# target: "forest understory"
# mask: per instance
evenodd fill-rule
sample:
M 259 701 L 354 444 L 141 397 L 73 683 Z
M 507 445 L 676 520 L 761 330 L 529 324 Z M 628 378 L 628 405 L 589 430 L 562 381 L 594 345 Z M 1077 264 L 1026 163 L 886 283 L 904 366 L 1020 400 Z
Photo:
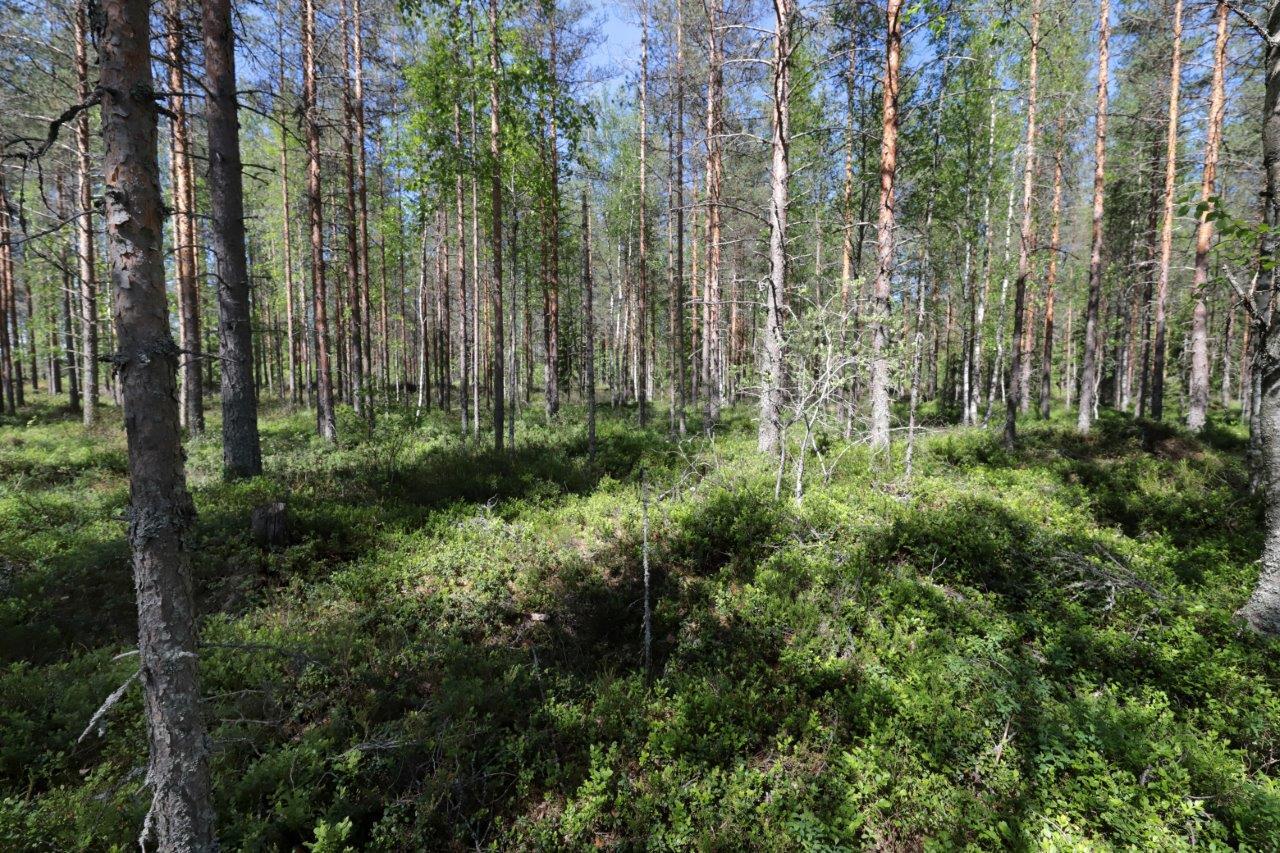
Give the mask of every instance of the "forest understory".
M 669 441 L 664 411 L 639 430 L 632 409 L 602 407 L 594 463 L 574 405 L 551 427 L 534 408 L 521 414 L 514 448 L 501 454 L 461 442 L 453 417 L 389 408 L 372 432 L 348 409 L 339 409 L 340 447 L 316 437 L 313 413 L 264 403 L 261 476 L 224 481 L 217 427 L 185 444 L 198 520 L 189 538 L 199 615 L 201 677 L 219 841 L 224 850 L 623 849 L 1109 850 L 1274 849 L 1280 834 L 1280 662 L 1274 646 L 1233 619 L 1257 577 L 1263 502 L 1248 490 L 1245 431 L 1234 414 L 1212 420 L 1202 435 L 1105 410 L 1092 435 L 1079 436 L 1067 414 L 1026 423 L 1014 451 L 994 431 L 958 427 L 928 406 L 912 479 L 872 461 L 864 443 L 821 436 L 830 470 L 811 464 L 800 502 L 776 481 L 776 458 L 756 451 L 755 406 L 725 409 L 714 436 Z M 8 850 L 129 850 L 148 810 L 146 729 L 136 684 L 136 617 L 124 520 L 129 494 L 124 435 L 111 408 L 90 431 L 63 407 L 38 399 L 21 414 L 0 417 L 0 847 Z M 285 540 L 264 547 L 245 524 L 254 507 L 285 504 Z M 651 667 L 645 672 L 645 600 L 652 609 Z M 98 718 L 94 712 L 123 684 L 120 699 Z

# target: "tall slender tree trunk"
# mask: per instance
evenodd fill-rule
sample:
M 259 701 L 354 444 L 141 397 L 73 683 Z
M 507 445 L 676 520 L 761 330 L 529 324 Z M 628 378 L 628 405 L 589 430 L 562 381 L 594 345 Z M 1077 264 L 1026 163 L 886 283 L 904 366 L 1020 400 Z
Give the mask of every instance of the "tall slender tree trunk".
M 360 305 L 363 319 L 364 364 L 362 369 L 365 379 L 365 414 L 371 425 L 375 416 L 373 386 L 373 353 L 371 297 L 371 281 L 369 265 L 370 247 L 368 223 L 367 168 L 365 145 L 364 62 L 362 12 L 362 0 L 352 0 L 352 23 L 353 43 L 352 47 L 353 83 L 353 133 L 356 152 L 357 208 L 359 235 L 358 276 Z
M 344 23 L 342 49 L 344 65 L 342 92 L 344 128 L 343 137 L 343 150 L 345 162 L 344 200 L 345 208 L 347 299 L 350 317 L 347 359 L 350 381 L 351 401 L 356 415 L 367 418 L 371 414 L 365 400 L 365 328 L 363 303 L 367 303 L 361 271 L 363 267 L 360 222 L 357 212 L 356 144 L 363 148 L 363 138 L 357 139 L 357 132 L 353 89 L 352 34 L 352 16 L 348 3 L 344 1 Z
M 1166 318 L 1174 223 L 1174 207 L 1177 173 L 1177 145 L 1179 122 L 1179 99 L 1181 72 L 1181 48 L 1183 0 L 1174 0 L 1173 38 L 1165 164 L 1164 209 L 1160 243 L 1160 262 L 1155 299 L 1154 312 L 1155 332 L 1153 361 L 1151 415 L 1154 420 L 1161 421 L 1163 413 L 1167 326 Z
M 639 178 L 638 213 L 638 246 L 635 315 L 637 370 L 638 380 L 636 384 L 639 426 L 645 426 L 648 418 L 648 352 L 646 344 L 646 319 L 648 315 L 647 301 L 649 286 L 647 208 L 647 151 L 648 51 L 649 11 L 648 0 L 641 0 L 641 63 L 639 103 Z
M 16 412 L 21 391 L 20 380 L 15 373 L 13 352 L 18 346 L 16 327 L 11 334 L 11 314 L 13 265 L 12 260 L 8 201 L 2 177 L 0 174 L 0 383 L 3 399 L 0 411 L 6 406 L 10 413 Z
M 1036 120 L 1038 85 L 1038 61 L 1041 17 L 1039 0 L 1032 0 L 1027 108 L 1027 124 L 1023 170 L 1023 193 L 1017 279 L 1015 288 L 1013 350 L 1010 370 L 1004 430 L 1005 446 L 1012 446 L 1016 439 L 1017 416 L 1026 392 L 1023 366 L 1029 362 L 1029 336 L 1025 334 L 1029 326 L 1026 315 L 1027 292 L 1032 246 L 1035 236 L 1033 232 L 1033 206 L 1036 159 Z
M 1196 235 L 1193 289 L 1195 301 L 1193 313 L 1191 369 L 1187 426 L 1194 431 L 1203 430 L 1206 424 L 1210 389 L 1208 341 L 1208 315 L 1205 293 L 1209 277 L 1209 253 L 1213 240 L 1214 224 L 1207 209 L 1200 217 Z M 1201 193 L 1205 206 L 1213 203 L 1225 100 L 1224 87 L 1224 74 L 1228 33 L 1228 7 L 1225 0 L 1218 0 L 1216 12 L 1216 35 Z M 1229 383 L 1224 372 L 1224 382 Z
M 870 444 L 874 453 L 887 457 L 890 446 L 889 376 L 889 330 L 890 290 L 895 261 L 895 210 L 894 187 L 897 167 L 899 75 L 902 45 L 901 18 L 903 0 L 887 0 L 886 61 L 884 69 L 879 210 L 877 224 L 877 270 L 873 293 L 873 330 L 870 386 L 871 408 Z
M 687 430 L 686 413 L 688 393 L 685 315 L 684 241 L 685 237 L 684 216 L 684 51 L 683 6 L 682 0 L 675 0 L 676 36 L 676 94 L 674 156 L 675 262 L 674 291 L 671 295 L 673 324 L 671 331 L 673 357 L 672 361 L 673 379 L 675 384 L 676 426 L 679 435 L 684 436 Z
M 760 419 L 758 434 L 758 449 L 764 453 L 781 454 L 783 437 L 782 411 L 785 401 L 785 356 L 784 313 L 787 307 L 787 250 L 786 237 L 789 196 L 790 97 L 790 71 L 795 10 L 794 0 L 774 0 L 775 25 L 772 76 L 771 198 L 769 212 L 769 276 L 766 283 L 766 317 Z
M 1107 124 L 1110 9 L 1109 0 L 1100 0 L 1099 17 L 1098 80 L 1094 151 L 1095 159 L 1093 187 L 1091 248 L 1088 291 L 1084 330 L 1084 348 L 1082 360 L 1077 430 L 1083 434 L 1090 433 L 1093 424 L 1096 395 L 1096 383 L 1099 370 L 1098 346 L 1098 326 L 1103 270 L 1103 219 L 1104 213 L 1106 128 Z
M 720 351 L 720 302 L 721 238 L 721 198 L 723 183 L 723 51 L 720 19 L 723 9 L 723 0 L 703 0 L 708 20 L 708 75 L 706 109 L 706 263 L 702 318 L 702 380 L 704 400 L 704 430 L 709 432 L 714 426 L 720 411 L 722 383 Z
M 283 273 L 286 314 L 286 337 L 288 352 L 288 391 L 291 402 L 296 405 L 302 402 L 299 378 L 299 349 L 295 334 L 296 325 L 294 299 L 292 228 L 293 228 L 289 186 L 288 159 L 288 136 L 285 124 L 287 113 L 284 103 L 284 95 L 286 84 L 283 38 L 284 24 L 282 0 L 276 11 L 280 17 L 280 29 L 278 34 L 279 68 L 278 76 L 279 98 L 278 120 L 280 124 L 280 182 L 282 209 Z
M 168 58 L 169 107 L 171 114 L 171 168 L 173 199 L 174 264 L 179 310 L 179 340 L 182 351 L 181 364 L 181 409 L 183 425 L 191 435 L 201 434 L 204 428 L 203 400 L 200 367 L 201 350 L 199 296 L 196 274 L 196 232 L 193 206 L 195 198 L 185 83 L 186 52 L 183 35 L 183 25 L 180 0 L 166 0 L 166 39 Z
M 190 562 L 185 540 L 196 513 L 186 486 L 176 386 L 178 349 L 170 334 L 161 241 L 163 232 L 157 147 L 157 117 L 150 65 L 148 5 L 144 0 L 105 0 L 101 5 L 99 44 L 105 187 L 105 207 L 117 344 L 113 359 L 121 383 L 131 484 L 129 533 L 138 612 L 140 667 L 150 750 L 147 778 L 153 797 L 141 838 L 154 837 L 161 851 L 211 851 L 216 848 L 206 734 L 202 720 L 197 661 L 197 631 Z
M 502 208 L 500 120 L 500 96 L 501 53 L 498 0 L 489 0 L 490 47 L 490 139 L 489 143 L 490 165 L 492 228 L 493 280 L 491 287 L 494 330 L 493 377 L 493 419 L 495 452 L 502 453 L 504 444 L 505 348 L 504 331 L 502 241 Z
M 206 69 L 206 118 L 210 164 L 208 180 L 212 219 L 212 245 L 217 264 L 223 451 L 224 472 L 231 477 L 253 476 L 262 472 L 261 452 L 257 422 L 257 398 L 253 375 L 253 349 L 250 304 L 250 284 L 246 256 L 242 179 L 236 95 L 235 51 L 230 0 L 202 0 L 203 37 Z
M 1052 399 L 1053 342 L 1055 330 L 1055 289 L 1059 264 L 1061 214 L 1063 190 L 1063 148 L 1065 141 L 1059 140 L 1054 156 L 1053 192 L 1051 206 L 1051 229 L 1048 266 L 1046 278 L 1044 302 L 1045 308 L 1041 360 L 1041 377 L 1039 397 L 1039 416 L 1043 419 L 1049 419 Z
M 75 118 L 76 155 L 78 179 L 78 208 L 76 219 L 78 270 L 80 286 L 81 330 L 80 352 L 82 404 L 82 421 L 86 428 L 96 424 L 99 395 L 98 368 L 98 306 L 93 227 L 93 193 L 90 160 L 90 135 L 88 110 L 82 110 Z M 74 43 L 77 97 L 82 104 L 89 102 L 91 92 L 89 78 L 87 16 L 87 2 L 76 1 L 74 19 Z
M 315 354 L 318 433 L 326 441 L 332 443 L 337 441 L 337 432 L 328 337 L 327 301 L 323 236 L 324 226 L 321 194 L 319 108 L 317 101 L 315 45 L 316 9 L 314 0 L 303 0 L 302 46 L 304 118 L 308 160 L 307 187 L 311 251 L 311 277 L 314 319 L 313 349 Z
M 582 271 L 584 290 L 584 331 L 586 355 L 585 363 L 587 408 L 588 453 L 590 462 L 594 463 L 596 446 L 595 328 L 590 219 L 587 198 L 587 193 L 584 188 L 582 199 L 583 264 Z

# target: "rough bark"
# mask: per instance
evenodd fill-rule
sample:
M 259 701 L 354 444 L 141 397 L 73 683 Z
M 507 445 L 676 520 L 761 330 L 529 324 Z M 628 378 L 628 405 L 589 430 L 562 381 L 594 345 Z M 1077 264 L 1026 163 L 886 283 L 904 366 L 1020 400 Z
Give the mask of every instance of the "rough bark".
M 315 46 L 316 9 L 314 0 L 303 0 L 302 46 L 304 119 L 308 158 L 307 181 L 308 213 L 310 232 L 311 278 L 314 320 L 313 349 L 315 354 L 317 426 L 319 435 L 327 442 L 337 442 L 337 432 L 328 337 L 328 326 L 323 235 L 324 225 L 321 193 L 319 108 L 317 102 Z
M 595 334 L 594 303 L 591 251 L 591 233 L 589 212 L 586 192 L 584 189 L 582 199 L 583 262 L 582 271 L 584 290 L 584 330 L 586 357 L 585 362 L 585 380 L 586 387 L 588 450 L 589 461 L 595 462 L 596 445 Z
M 1208 313 L 1205 294 L 1209 277 L 1209 253 L 1213 242 L 1214 226 L 1207 209 L 1200 216 L 1196 234 L 1193 291 L 1195 300 L 1193 312 L 1191 367 L 1187 427 L 1193 431 L 1200 431 L 1206 426 L 1210 389 L 1208 338 Z M 1228 29 L 1228 8 L 1225 0 L 1219 0 L 1216 12 L 1216 34 L 1201 191 L 1202 202 L 1207 206 L 1214 197 L 1224 109 L 1224 75 Z M 1230 383 L 1224 370 L 1224 388 Z
M 1097 335 L 1102 283 L 1103 222 L 1105 189 L 1105 157 L 1108 97 L 1107 84 L 1109 59 L 1110 13 L 1109 0 L 1100 0 L 1099 10 L 1098 84 L 1095 123 L 1092 229 L 1088 292 L 1086 309 L 1077 430 L 1083 434 L 1090 433 L 1094 417 L 1095 388 L 1099 365 Z
M 771 195 L 769 213 L 769 275 L 766 282 L 765 327 L 758 449 L 767 453 L 780 453 L 782 440 L 782 410 L 785 400 L 785 355 L 784 318 L 787 302 L 787 254 L 786 235 L 788 210 L 790 125 L 790 70 L 795 9 L 794 0 L 774 0 L 775 25 L 772 76 Z
M 200 356 L 199 301 L 196 274 L 196 232 L 193 206 L 194 196 L 194 179 L 191 160 L 189 118 L 184 94 L 186 52 L 180 0 L 167 0 L 165 9 L 168 74 L 171 139 L 170 156 L 171 182 L 173 194 L 173 220 L 175 281 L 179 310 L 179 342 L 183 353 L 181 363 L 181 409 L 183 426 L 193 435 L 203 432 L 204 424 Z
M 1166 148 L 1162 227 L 1160 241 L 1160 261 L 1154 305 L 1154 322 L 1155 328 L 1153 349 L 1151 417 L 1158 421 L 1162 419 L 1163 412 L 1167 327 L 1166 318 L 1174 223 L 1174 207 L 1177 173 L 1177 146 L 1179 115 L 1179 99 L 1181 72 L 1182 0 L 1174 0 L 1173 36 Z
M 890 446 L 889 367 L 888 363 L 890 290 L 895 260 L 895 212 L 894 189 L 897 162 L 899 78 L 902 42 L 901 25 L 902 0 L 887 0 L 886 15 L 886 58 L 884 74 L 883 93 L 879 212 L 877 222 L 877 270 L 873 293 L 873 328 L 870 387 L 871 409 L 870 443 L 874 453 L 887 455 Z
M 1275 300 L 1260 292 L 1267 305 L 1260 306 L 1254 322 L 1257 326 L 1256 360 L 1252 372 L 1254 387 L 1254 411 L 1261 442 L 1257 471 L 1261 474 L 1265 506 L 1265 530 L 1259 578 L 1250 598 L 1238 613 L 1257 632 L 1273 635 L 1280 635 L 1280 325 L 1269 310 Z M 1268 11 L 1265 68 L 1266 87 L 1263 114 L 1263 162 L 1265 174 L 1266 223 L 1277 223 L 1280 187 L 1280 2 L 1272 2 Z M 1272 270 L 1269 284 L 1274 288 L 1277 276 Z
M 501 51 L 498 6 L 498 0 L 490 0 L 489 7 L 490 41 L 490 136 L 489 140 L 492 226 L 493 281 L 491 285 L 491 300 L 494 327 L 493 380 L 493 410 L 494 450 L 499 453 L 503 452 L 504 438 L 505 354 L 503 297 L 502 226 L 502 194 L 500 168 L 501 160 L 499 87 L 501 68 Z
M 1054 170 L 1048 267 L 1045 284 L 1043 336 L 1041 358 L 1041 378 L 1039 396 L 1039 416 L 1043 419 L 1049 419 L 1052 399 L 1053 342 L 1055 330 L 1055 289 L 1057 278 L 1060 246 L 1061 216 L 1063 189 L 1063 148 L 1064 142 L 1060 140 L 1054 154 Z
M 230 0 L 202 0 L 203 37 L 206 71 L 206 122 L 208 129 L 209 167 L 209 189 L 212 223 L 211 235 L 217 275 L 224 473 L 232 477 L 253 476 L 263 471 L 257 420 L 257 399 L 253 375 L 253 348 L 250 303 L 250 286 L 246 256 L 243 197 L 236 91 L 235 52 Z
M 141 838 L 154 835 L 159 851 L 203 851 L 215 849 L 206 736 L 201 717 L 197 661 L 196 619 L 186 535 L 194 520 L 194 505 L 186 488 L 176 388 L 178 349 L 170 333 L 161 242 L 163 210 L 158 176 L 156 107 L 150 67 L 148 6 L 145 0 L 107 0 L 101 4 L 99 47 L 104 151 L 105 207 L 117 347 L 112 357 L 121 384 L 130 476 L 129 532 L 138 612 L 140 664 L 150 751 L 147 780 L 152 789 L 152 804 Z
M 1006 414 L 1003 437 L 1006 446 L 1012 446 L 1016 439 L 1017 416 L 1026 395 L 1024 365 L 1029 363 L 1030 356 L 1026 332 L 1029 327 L 1026 316 L 1027 288 L 1030 271 L 1032 244 L 1035 238 L 1033 231 L 1033 214 L 1034 180 L 1036 164 L 1036 134 L 1040 16 L 1040 0 L 1033 0 L 1031 14 L 1030 46 L 1027 107 L 1027 121 L 1023 175 L 1022 221 L 1020 231 L 1018 269 L 1015 290 L 1012 354 L 1009 378 L 1009 391 L 1006 398 Z

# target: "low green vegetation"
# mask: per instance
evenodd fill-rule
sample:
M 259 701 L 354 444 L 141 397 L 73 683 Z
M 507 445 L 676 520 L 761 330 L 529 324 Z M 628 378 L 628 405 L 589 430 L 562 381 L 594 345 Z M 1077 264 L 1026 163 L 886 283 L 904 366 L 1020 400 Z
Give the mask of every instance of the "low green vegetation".
M 262 423 L 267 475 L 247 482 L 222 482 L 216 425 L 188 446 L 190 481 L 200 516 L 191 544 L 202 614 L 202 663 L 221 842 L 226 850 L 621 849 L 1109 850 L 1277 849 L 1280 829 L 1280 654 L 1231 619 L 1255 579 L 1262 508 L 1247 492 L 1239 427 L 1220 424 L 1206 441 L 1107 415 L 1092 438 L 1077 438 L 1066 421 L 1027 426 L 1016 453 L 985 431 L 935 431 L 924 441 L 910 483 L 873 474 L 860 446 L 840 455 L 828 481 L 813 464 L 801 504 L 754 449 L 755 431 L 742 412 L 730 412 L 714 441 L 668 442 L 663 429 L 637 430 L 632 412 L 604 412 L 594 465 L 576 413 L 551 429 L 531 410 L 520 421 L 516 452 L 502 459 L 459 442 L 454 416 L 385 414 L 371 434 L 346 412 L 337 451 L 316 440 L 310 413 L 274 411 Z M 94 710 L 134 672 L 132 591 L 123 520 L 128 498 L 123 437 L 114 425 L 87 435 L 77 421 L 46 405 L 0 423 L 0 848 L 16 850 L 130 849 L 144 817 L 146 745 L 136 684 L 79 743 Z M 642 478 L 648 483 L 654 668 L 643 672 Z M 290 541 L 274 551 L 254 543 L 247 519 L 255 505 L 286 502 Z

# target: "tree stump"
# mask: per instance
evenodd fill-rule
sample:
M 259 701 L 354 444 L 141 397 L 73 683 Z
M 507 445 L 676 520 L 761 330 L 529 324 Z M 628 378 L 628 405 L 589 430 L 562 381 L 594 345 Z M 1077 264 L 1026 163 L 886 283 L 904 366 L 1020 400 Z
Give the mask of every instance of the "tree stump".
M 281 547 L 287 543 L 287 517 L 285 504 L 281 502 L 274 502 L 255 507 L 251 512 L 251 530 L 255 542 L 264 549 L 273 549 Z

